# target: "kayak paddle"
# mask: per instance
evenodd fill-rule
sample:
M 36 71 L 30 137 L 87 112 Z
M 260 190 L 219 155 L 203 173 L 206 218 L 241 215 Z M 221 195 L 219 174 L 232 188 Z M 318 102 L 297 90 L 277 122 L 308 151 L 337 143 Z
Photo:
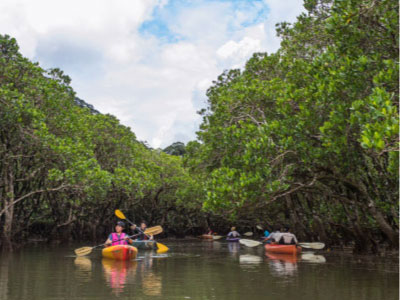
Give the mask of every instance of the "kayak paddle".
M 133 222 L 126 218 L 122 211 L 121 212 L 118 208 L 116 211 L 115 209 L 115 214 L 118 218 L 123 219 L 127 221 L 132 225 L 136 225 Z M 169 249 L 168 247 L 160 243 L 156 242 L 157 248 L 158 248 L 157 252 L 159 253 L 163 253 L 168 251 Z M 144 233 L 139 227 L 136 227 L 139 232 L 143 233 L 147 236 L 149 237 L 149 234 L 146 234 L 146 229 Z
M 92 251 L 94 249 L 101 246 L 103 246 L 106 244 L 102 244 L 97 246 L 92 247 L 88 247 L 90 246 L 79 248 L 74 250 L 75 254 L 79 257 L 80 256 L 84 256 L 90 254 Z
M 305 242 L 301 242 L 303 243 L 299 243 L 297 244 L 303 248 L 312 249 L 314 249 L 319 250 L 324 248 L 325 246 L 325 244 L 324 243 L 316 242 L 311 242 L 309 243 Z
M 91 253 L 93 249 L 106 245 L 106 243 L 104 243 L 99 245 L 90 247 L 91 246 L 87 246 L 76 249 L 74 251 L 77 256 L 83 256 L 87 255 Z M 139 234 L 134 234 L 136 235 L 126 236 L 125 238 L 119 239 L 113 242 L 117 242 L 123 240 L 124 240 L 127 238 L 131 238 L 136 236 Z
M 243 234 L 243 235 L 248 237 L 253 236 L 253 232 L 247 232 Z
M 85 247 L 79 248 L 75 250 L 74 251 L 77 256 L 84 256 L 89 254 L 93 251 L 92 250 L 98 247 L 104 246 L 106 244 L 103 244 L 92 247 L 87 246 Z M 161 226 L 155 226 L 153 227 L 148 228 L 145 230 L 145 234 L 150 234 L 155 235 L 161 233 L 163 230 Z M 130 238 L 137 236 L 139 234 L 135 234 L 127 237 Z M 121 240 L 116 240 L 119 241 L 124 239 L 119 239 Z
M 218 235 L 213 235 L 213 240 L 218 240 L 222 238 L 224 236 Z M 242 235 L 246 236 L 251 236 L 254 234 L 251 232 L 247 232 Z
M 146 235 L 156 235 L 162 233 L 163 231 L 162 227 L 159 225 L 152 227 L 146 229 L 144 232 Z
M 322 249 L 325 247 L 325 243 L 315 242 L 313 243 L 298 243 L 299 246 L 306 249 L 315 249 L 317 250 Z M 239 242 L 240 243 L 248 247 L 254 247 L 260 245 L 262 245 L 262 243 L 257 241 L 246 239 L 240 239 Z
M 253 247 L 257 246 L 262 245 L 262 243 L 254 240 L 245 239 L 241 239 L 240 238 L 239 243 L 244 245 L 248 247 Z

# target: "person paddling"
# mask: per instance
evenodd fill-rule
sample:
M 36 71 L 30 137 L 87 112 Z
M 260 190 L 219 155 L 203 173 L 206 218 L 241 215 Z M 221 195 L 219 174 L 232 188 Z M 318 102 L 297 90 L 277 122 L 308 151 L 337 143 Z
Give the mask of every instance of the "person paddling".
M 132 244 L 132 240 L 129 237 L 129 236 L 124 233 L 123 230 L 125 227 L 125 223 L 121 221 L 118 221 L 116 227 L 115 225 L 115 230 L 116 232 L 111 233 L 105 243 L 107 246 L 122 245 Z
M 289 228 L 290 229 L 287 225 L 283 230 L 284 231 L 281 235 L 278 241 L 279 244 L 290 245 L 297 245 L 298 243 L 298 241 L 295 235 L 294 234 L 289 232 Z
M 270 233 L 267 228 L 266 230 L 265 228 L 263 239 L 265 239 L 269 237 Z
M 153 236 L 151 235 L 149 236 L 143 233 L 147 229 L 147 225 L 145 221 L 142 221 L 139 228 L 138 229 L 136 225 L 132 225 L 130 228 L 134 231 L 138 232 L 138 235 L 137 240 L 153 240 Z
M 240 237 L 240 234 L 236 231 L 236 227 L 232 227 L 230 232 L 228 233 L 227 237 L 230 238 L 236 238 Z
M 280 226 L 274 226 L 274 231 L 267 236 L 269 237 L 264 237 L 264 241 L 268 244 L 274 243 L 278 242 L 280 238 L 282 233 L 280 231 Z

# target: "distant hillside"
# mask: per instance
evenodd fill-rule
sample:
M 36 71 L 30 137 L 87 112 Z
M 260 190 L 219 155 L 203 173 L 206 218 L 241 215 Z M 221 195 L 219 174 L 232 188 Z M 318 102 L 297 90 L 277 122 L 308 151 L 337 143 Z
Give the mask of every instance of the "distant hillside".
M 92 114 L 100 114 L 100 112 L 99 111 L 95 109 L 93 105 L 89 104 L 83 100 L 77 97 L 75 97 L 75 103 L 79 106 L 84 108 L 88 108 Z
M 164 149 L 163 148 L 163 152 L 167 153 L 168 154 L 178 156 L 182 156 L 186 153 L 185 144 L 181 142 L 176 142 L 172 144 Z

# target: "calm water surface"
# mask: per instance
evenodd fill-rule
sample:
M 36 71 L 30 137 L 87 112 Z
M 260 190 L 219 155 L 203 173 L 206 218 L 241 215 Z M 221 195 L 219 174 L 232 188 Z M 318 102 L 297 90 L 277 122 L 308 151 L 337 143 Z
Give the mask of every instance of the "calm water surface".
M 121 262 L 101 259 L 101 252 L 96 250 L 90 256 L 77 258 L 73 254 L 73 249 L 84 245 L 52 248 L 48 246 L 32 247 L 10 254 L 0 253 L 0 300 L 23 299 L 220 299 L 248 299 L 294 299 L 298 300 L 307 299 L 341 300 L 366 299 L 386 300 L 399 299 L 399 271 L 397 259 L 381 258 L 369 256 L 356 256 L 345 254 L 324 252 L 304 253 L 298 259 L 281 255 L 266 255 L 262 247 L 247 248 L 238 244 L 229 244 L 225 242 L 179 241 L 163 241 L 171 249 L 167 254 L 159 255 L 153 252 L 145 251 L 139 252 L 137 261 Z

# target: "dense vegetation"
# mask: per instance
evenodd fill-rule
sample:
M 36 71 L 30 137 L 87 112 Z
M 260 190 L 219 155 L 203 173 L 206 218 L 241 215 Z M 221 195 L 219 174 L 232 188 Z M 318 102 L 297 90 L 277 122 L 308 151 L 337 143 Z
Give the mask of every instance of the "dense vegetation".
M 381 241 L 388 241 L 393 247 L 398 245 L 398 72 L 398 1 L 311 0 L 304 3 L 308 13 L 301 15 L 293 26 L 283 23 L 276 28 L 283 40 L 280 50 L 274 54 L 257 53 L 248 61 L 244 70 L 230 70 L 223 73 L 208 91 L 208 108 L 203 111 L 204 120 L 198 135 L 200 142 L 191 142 L 187 148 L 188 153 L 192 153 L 186 164 L 195 173 L 204 175 L 207 192 L 204 208 L 214 211 L 223 211 L 240 220 L 248 219 L 269 224 L 288 222 L 302 240 L 319 239 L 333 243 L 355 242 L 358 250 L 375 249 Z
M 1 243 L 9 248 L 13 241 L 24 241 L 28 239 L 89 239 L 104 238 L 115 222 L 114 209 L 121 208 L 129 218 L 139 223 L 143 218 L 152 224 L 162 224 L 168 232 L 184 234 L 195 227 L 206 227 L 206 214 L 201 212 L 201 197 L 197 196 L 198 185 L 181 166 L 181 158 L 146 148 L 127 127 L 121 125 L 115 117 L 101 114 L 82 100 L 77 98 L 69 85 L 70 79 L 57 69 L 45 70 L 20 55 L 15 39 L 0 35 L 0 227 L 2 231 Z
M 380 243 L 398 248 L 398 95 L 398 3 L 394 1 L 308 0 L 304 2 L 308 13 L 300 16 L 295 24 L 280 23 L 276 29 L 282 40 L 281 49 L 273 54 L 255 53 L 243 70 L 226 70 L 207 91 L 208 107 L 201 112 L 204 118 L 197 139 L 186 146 L 178 142 L 161 151 L 148 148 L 136 139 L 135 134 L 112 116 L 101 114 L 76 96 L 69 85 L 70 79 L 58 69 L 44 70 L 21 55 L 15 40 L 7 36 L 0 36 L 0 226 L 3 246 L 11 247 L 13 241 L 25 240 L 31 237 L 51 239 L 90 239 L 103 238 L 115 220 L 114 209 L 120 208 L 134 221 L 145 219 L 154 224 L 162 224 L 168 233 L 179 235 L 198 233 L 209 225 L 223 231 L 231 222 L 246 230 L 260 224 L 268 228 L 275 224 L 289 224 L 301 240 L 322 240 L 329 244 L 354 244 L 358 251 L 377 251 Z

